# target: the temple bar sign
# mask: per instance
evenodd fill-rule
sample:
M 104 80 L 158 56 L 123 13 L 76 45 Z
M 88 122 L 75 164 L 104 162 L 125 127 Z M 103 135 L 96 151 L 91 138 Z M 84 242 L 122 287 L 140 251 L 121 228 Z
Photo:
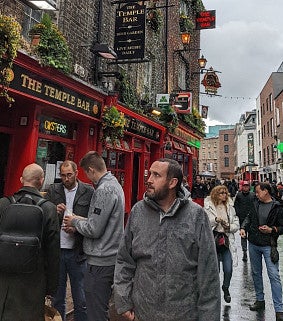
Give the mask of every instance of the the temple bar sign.
M 212 10 L 208 11 L 202 11 L 196 14 L 196 28 L 197 30 L 206 29 L 211 29 L 215 28 L 216 20 L 216 12 L 215 10 Z
M 116 9 L 115 36 L 114 43 L 114 49 L 117 55 L 118 60 L 135 59 L 143 59 L 144 57 L 145 38 L 146 6 L 144 5 L 140 5 L 137 3 L 132 3 L 124 6 L 120 8 Z

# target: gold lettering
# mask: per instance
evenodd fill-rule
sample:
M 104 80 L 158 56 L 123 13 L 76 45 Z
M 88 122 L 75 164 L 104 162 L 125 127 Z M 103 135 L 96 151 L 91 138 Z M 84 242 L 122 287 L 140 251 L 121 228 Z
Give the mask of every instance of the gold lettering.
M 82 100 L 78 98 L 77 105 L 77 107 L 83 109 L 87 111 L 90 111 L 90 103 L 86 101 Z
M 26 75 L 22 74 L 21 76 L 22 80 L 22 87 L 24 87 L 29 89 L 33 91 L 41 93 L 42 85 L 42 83 L 36 80 L 31 78 Z

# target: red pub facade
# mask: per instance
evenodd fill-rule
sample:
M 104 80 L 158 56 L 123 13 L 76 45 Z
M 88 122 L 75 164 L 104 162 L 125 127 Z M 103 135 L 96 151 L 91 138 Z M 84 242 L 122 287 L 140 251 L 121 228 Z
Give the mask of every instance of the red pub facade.
M 66 159 L 72 160 L 78 163 L 82 156 L 89 150 L 96 150 L 101 153 L 105 160 L 107 167 L 117 178 L 123 187 L 126 199 L 126 213 L 128 213 L 134 203 L 142 198 L 151 163 L 158 158 L 166 156 L 175 158 L 182 166 L 189 183 L 191 185 L 198 158 L 198 148 L 188 146 L 188 141 L 201 138 L 184 126 L 179 126 L 173 134 L 168 134 L 165 127 L 154 121 L 134 112 L 116 101 L 117 109 L 124 113 L 127 120 L 124 137 L 114 145 L 101 142 L 101 118 L 103 107 L 110 104 L 113 97 L 98 89 L 74 77 L 67 76 L 54 69 L 41 67 L 35 59 L 23 53 L 19 52 L 13 68 L 14 75 L 9 90 L 10 95 L 14 97 L 15 102 L 9 109 L 1 99 L 0 116 L 0 196 L 12 194 L 20 187 L 20 177 L 23 169 L 28 163 L 36 162 L 44 168 L 46 176 L 43 191 L 50 184 L 59 180 L 59 164 Z M 83 171 L 79 170 L 79 179 L 86 181 Z

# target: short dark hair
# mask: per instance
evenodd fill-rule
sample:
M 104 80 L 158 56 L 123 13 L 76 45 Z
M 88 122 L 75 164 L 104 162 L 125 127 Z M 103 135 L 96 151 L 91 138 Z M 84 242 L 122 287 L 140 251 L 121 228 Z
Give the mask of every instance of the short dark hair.
M 176 160 L 169 158 L 162 158 L 157 161 L 162 162 L 167 162 L 168 164 L 167 179 L 177 178 L 178 180 L 178 182 L 176 186 L 176 191 L 178 191 L 180 190 L 183 179 L 183 173 L 182 169 L 180 165 Z
M 99 172 L 102 172 L 107 170 L 105 162 L 103 158 L 95 151 L 90 151 L 84 155 L 80 162 L 80 166 L 86 171 L 88 171 L 89 167 L 93 168 Z
M 256 184 L 255 189 L 258 185 L 262 191 L 266 189 L 271 196 L 272 194 L 272 189 L 270 183 L 264 182 L 260 182 Z

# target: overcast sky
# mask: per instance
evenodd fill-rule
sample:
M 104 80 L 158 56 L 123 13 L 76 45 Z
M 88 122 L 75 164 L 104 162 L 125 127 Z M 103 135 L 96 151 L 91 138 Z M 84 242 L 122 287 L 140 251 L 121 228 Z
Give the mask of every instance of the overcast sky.
M 201 30 L 201 52 L 207 60 L 207 69 L 211 66 L 216 70 L 222 71 L 218 75 L 222 87 L 218 89 L 218 94 L 223 97 L 212 97 L 205 95 L 200 95 L 200 104 L 209 106 L 207 124 L 207 126 L 218 124 L 234 124 L 239 121 L 240 116 L 245 112 L 256 108 L 256 100 L 269 77 L 271 73 L 277 71 L 283 60 L 283 0 L 203 0 L 206 10 L 216 10 L 216 29 Z M 199 91 L 204 92 L 204 88 L 202 84 Z

